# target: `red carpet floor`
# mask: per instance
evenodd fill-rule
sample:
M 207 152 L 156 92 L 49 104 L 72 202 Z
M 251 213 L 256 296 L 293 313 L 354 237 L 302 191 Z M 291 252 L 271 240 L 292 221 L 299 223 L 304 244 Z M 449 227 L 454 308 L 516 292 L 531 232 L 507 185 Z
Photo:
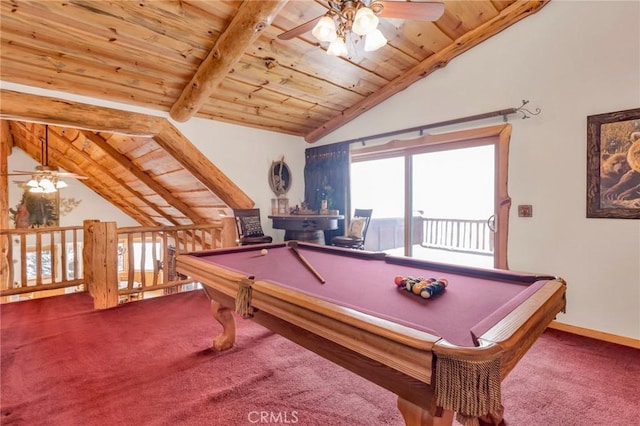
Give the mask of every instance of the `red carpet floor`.
M 230 351 L 219 353 L 209 348 L 213 336 L 221 329 L 209 313 L 207 297 L 200 291 L 131 303 L 105 311 L 94 311 L 88 294 L 76 294 L 0 306 L 1 332 L 0 425 L 252 425 L 256 424 L 339 425 L 402 425 L 402 420 L 396 408 L 394 395 L 329 362 L 250 321 L 239 320 L 237 345 Z M 503 397 L 508 425 L 636 425 L 640 416 L 640 351 L 550 330 L 544 334 L 504 382 Z

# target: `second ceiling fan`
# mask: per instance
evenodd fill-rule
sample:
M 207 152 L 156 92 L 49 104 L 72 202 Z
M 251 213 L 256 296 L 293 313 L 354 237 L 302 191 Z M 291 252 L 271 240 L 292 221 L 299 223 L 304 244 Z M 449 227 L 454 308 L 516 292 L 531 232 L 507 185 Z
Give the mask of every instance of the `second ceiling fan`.
M 444 14 L 444 4 L 440 2 L 357 0 L 341 0 L 336 1 L 328 1 L 329 9 L 327 13 L 279 35 L 278 38 L 282 40 L 289 40 L 310 31 L 320 41 L 329 43 L 327 54 L 338 56 L 345 56 L 349 53 L 345 42 L 351 33 L 365 37 L 364 51 L 374 51 L 385 45 L 387 40 L 377 27 L 380 17 L 428 21 L 436 21 Z
M 73 173 L 67 172 L 59 172 L 56 168 L 49 166 L 49 125 L 44 125 L 44 137 L 39 138 L 41 145 L 41 154 L 40 158 L 41 164 L 37 166 L 35 171 L 14 171 L 7 176 L 22 176 L 31 175 L 31 179 L 25 184 L 29 188 L 29 192 L 36 193 L 52 193 L 68 186 L 61 178 L 66 177 L 77 179 L 88 179 L 87 177 Z

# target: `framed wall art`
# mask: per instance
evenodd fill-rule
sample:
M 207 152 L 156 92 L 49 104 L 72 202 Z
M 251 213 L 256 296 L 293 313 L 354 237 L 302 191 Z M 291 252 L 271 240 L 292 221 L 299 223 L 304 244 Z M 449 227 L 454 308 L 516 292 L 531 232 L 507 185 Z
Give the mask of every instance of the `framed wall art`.
M 13 220 L 16 228 L 28 228 L 55 227 L 59 227 L 60 204 L 59 191 L 51 193 L 34 193 L 30 192 L 28 187 L 25 187 L 21 201 L 16 207 L 16 209 L 8 209 L 11 215 L 10 219 Z
M 615 218 L 636 219 L 640 218 L 640 108 L 628 110 L 587 116 L 587 218 Z

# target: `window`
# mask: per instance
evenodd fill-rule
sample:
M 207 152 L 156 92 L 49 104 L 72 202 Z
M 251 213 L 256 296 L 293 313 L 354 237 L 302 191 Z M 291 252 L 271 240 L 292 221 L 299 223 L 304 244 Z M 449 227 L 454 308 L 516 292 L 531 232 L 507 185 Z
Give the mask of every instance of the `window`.
M 41 279 L 51 281 L 52 277 L 52 255 L 51 248 L 47 247 L 42 250 L 40 254 L 40 270 L 38 275 L 38 258 L 35 247 L 28 247 L 26 254 L 26 272 L 28 281 L 37 280 L 39 274 Z

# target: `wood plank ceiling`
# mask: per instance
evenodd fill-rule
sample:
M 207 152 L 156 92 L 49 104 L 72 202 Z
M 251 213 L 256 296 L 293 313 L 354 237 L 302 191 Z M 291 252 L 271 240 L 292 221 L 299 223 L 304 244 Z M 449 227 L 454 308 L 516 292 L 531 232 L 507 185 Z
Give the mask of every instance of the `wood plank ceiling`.
M 299 136 L 312 143 L 444 65 L 455 57 L 543 7 L 548 1 L 504 0 L 444 1 L 444 15 L 435 22 L 381 18 L 379 28 L 390 42 L 375 52 L 364 52 L 360 41 L 355 39 L 348 58 L 326 55 L 326 46 L 317 42 L 310 32 L 286 41 L 276 36 L 327 12 L 328 4 L 325 0 L 213 1 L 192 0 L 114 1 L 89 0 L 43 1 L 3 0 L 0 4 L 1 23 L 0 80 L 135 105 L 170 113 L 179 122 L 195 116 Z M 169 192 L 142 183 L 144 179 L 134 173 L 108 183 L 123 188 L 104 196 L 116 205 L 135 205 L 135 211 L 126 212 L 145 224 L 198 222 L 220 206 L 242 207 L 253 202 L 245 200 L 229 203 L 196 177 L 182 178 L 175 188 L 158 176 L 191 172 L 162 154 L 161 146 L 142 143 L 141 137 L 109 135 L 107 129 L 91 132 L 51 127 L 58 139 L 91 157 L 91 165 L 84 174 L 131 168 L 150 175 Z M 39 152 L 38 140 L 43 130 L 34 125 L 13 123 L 9 127 L 15 144 L 29 153 Z M 19 112 L 20 105 L 6 105 L 5 99 L 0 106 L 3 119 L 48 122 Z M 170 196 L 188 187 L 194 190 L 192 197 L 180 201 Z M 157 158 L 153 166 L 139 164 L 142 158 Z M 90 161 L 78 152 L 71 157 L 81 163 Z M 54 147 L 62 156 L 73 148 Z M 202 184 L 211 195 L 204 197 L 198 192 Z M 69 164 L 56 165 L 75 172 Z

